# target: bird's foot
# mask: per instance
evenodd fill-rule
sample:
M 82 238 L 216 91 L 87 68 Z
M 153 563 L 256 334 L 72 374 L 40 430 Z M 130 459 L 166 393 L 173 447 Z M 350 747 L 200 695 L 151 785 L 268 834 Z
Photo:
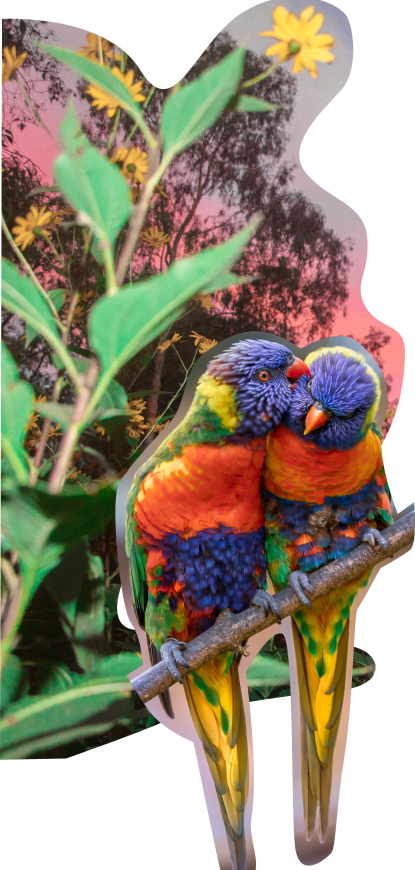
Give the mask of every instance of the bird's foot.
M 281 619 L 280 608 L 272 595 L 263 589 L 258 589 L 250 601 L 250 606 L 257 606 L 262 608 L 267 617 L 271 612 L 276 618 L 278 623 L 281 624 Z
M 299 571 L 292 571 L 287 579 L 287 582 L 293 591 L 295 592 L 301 603 L 309 607 L 312 606 L 304 590 L 311 592 L 312 590 L 306 573 Z
M 181 650 L 186 648 L 187 644 L 174 638 L 171 638 L 161 645 L 160 651 L 161 657 L 166 664 L 171 674 L 178 682 L 182 683 L 182 676 L 177 666 L 178 665 L 184 668 L 188 669 L 188 665 L 182 655 Z
M 365 533 L 362 538 L 362 541 L 368 543 L 371 548 L 375 548 L 378 544 L 381 548 L 387 548 L 387 542 L 385 539 L 377 529 L 371 529 Z

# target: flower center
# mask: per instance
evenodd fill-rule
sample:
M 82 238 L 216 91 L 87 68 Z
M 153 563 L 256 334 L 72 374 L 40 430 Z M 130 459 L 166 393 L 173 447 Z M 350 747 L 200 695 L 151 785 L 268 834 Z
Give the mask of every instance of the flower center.
M 39 235 L 43 232 L 42 231 L 41 227 L 38 226 L 34 228 L 33 232 L 35 235 Z
M 289 43 L 288 46 L 291 55 L 292 54 L 297 54 L 301 47 L 300 43 L 296 40 L 292 39 Z
M 130 172 L 132 172 L 136 169 L 135 164 L 131 163 L 130 162 L 127 166 L 127 170 Z

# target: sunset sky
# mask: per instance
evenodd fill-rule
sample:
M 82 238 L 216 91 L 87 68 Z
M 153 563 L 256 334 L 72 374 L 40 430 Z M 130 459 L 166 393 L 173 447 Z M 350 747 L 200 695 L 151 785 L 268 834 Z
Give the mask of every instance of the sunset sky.
M 319 77 L 313 80 L 306 70 L 296 76 L 297 92 L 293 117 L 288 129 L 289 139 L 284 158 L 297 164 L 292 189 L 300 190 L 314 203 L 320 206 L 325 213 L 327 224 L 342 239 L 351 238 L 355 246 L 350 258 L 353 264 L 349 274 L 349 303 L 346 317 L 337 316 L 333 335 L 352 335 L 361 340 L 371 325 L 381 328 L 392 337 L 383 354 L 388 370 L 394 380 L 390 396 L 392 400 L 399 397 L 403 375 L 404 357 L 404 344 L 399 334 L 372 316 L 363 304 L 360 288 L 367 252 L 366 230 L 358 215 L 348 206 L 317 185 L 302 169 L 299 158 L 299 152 L 301 141 L 312 122 L 344 85 L 349 74 L 352 62 L 352 36 L 346 17 L 338 8 L 326 3 L 320 3 L 317 8 L 326 14 L 322 30 L 334 35 L 335 43 L 333 64 L 318 64 Z M 225 28 L 238 41 L 245 40 L 249 49 L 261 53 L 272 43 L 272 38 L 258 36 L 260 30 L 272 30 L 272 11 L 275 6 L 275 0 L 244 12 Z M 25 130 L 16 134 L 17 143 L 21 152 L 31 157 L 44 174 L 43 184 L 52 183 L 52 163 L 58 152 L 58 147 L 40 126 L 29 125 Z M 56 43 L 65 47 L 76 49 L 86 44 L 86 34 L 84 30 L 51 23 L 56 36 Z M 55 103 L 48 106 L 44 119 L 53 137 L 58 143 L 58 128 L 65 110 Z M 298 14 L 304 7 L 304 0 L 290 0 L 289 9 Z M 74 89 L 76 79 L 70 71 L 63 68 L 63 76 L 68 85 Z M 104 37 L 111 39 L 111 33 L 102 33 Z M 140 66 L 140 57 L 134 57 L 135 62 Z M 290 62 L 285 65 L 287 70 L 292 66 Z M 16 87 L 11 82 L 8 87 Z

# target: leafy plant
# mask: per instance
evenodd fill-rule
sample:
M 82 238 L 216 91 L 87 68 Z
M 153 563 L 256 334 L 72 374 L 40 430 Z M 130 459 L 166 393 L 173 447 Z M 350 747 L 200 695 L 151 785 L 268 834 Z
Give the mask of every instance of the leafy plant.
M 23 758 L 75 752 L 154 723 L 132 692 L 126 676 L 141 660 L 136 637 L 120 625 L 115 611 L 119 588 L 113 527 L 117 480 L 110 448 L 128 422 L 133 433 L 143 427 L 145 401 L 162 390 L 127 391 L 118 378 L 134 356 L 147 366 L 155 353 L 149 350 L 184 312 L 197 295 L 204 305 L 210 293 L 253 279 L 231 271 L 259 225 L 256 216 L 230 238 L 160 266 L 158 274 L 132 277 L 132 260 L 143 234 L 156 192 L 170 164 L 213 126 L 224 111 L 273 111 L 275 106 L 240 94 L 246 49 L 238 47 L 188 85 L 175 88 L 163 102 L 158 129 L 148 123 L 145 108 L 152 95 L 141 96 L 141 84 L 130 85 L 129 59 L 122 53 L 120 69 L 69 50 L 38 43 L 33 58 L 43 51 L 68 66 L 100 94 L 105 105 L 117 107 L 107 141 L 95 142 L 85 133 L 72 102 L 59 129 L 62 149 L 54 164 L 55 185 L 27 191 L 41 198 L 11 229 L 3 218 L 2 226 L 11 259 L 2 261 L 3 305 L 10 323 L 23 324 L 25 347 L 39 347 L 55 377 L 49 396 L 40 395 L 24 380 L 12 353 L 2 346 L 3 539 L 2 544 L 2 708 L 1 745 L 3 758 Z M 110 153 L 123 112 L 147 142 L 148 154 L 136 147 L 126 170 Z M 127 183 L 136 167 L 143 180 L 139 189 Z M 151 244 L 158 245 L 160 233 L 146 231 Z M 167 405 L 156 429 L 172 417 Z M 24 51 L 15 63 L 20 68 L 27 55 Z M 200 334 L 193 358 L 202 350 Z M 131 438 L 133 456 L 137 451 L 137 439 Z M 189 366 L 175 399 L 188 378 Z M 31 266 L 33 250 L 39 253 Z

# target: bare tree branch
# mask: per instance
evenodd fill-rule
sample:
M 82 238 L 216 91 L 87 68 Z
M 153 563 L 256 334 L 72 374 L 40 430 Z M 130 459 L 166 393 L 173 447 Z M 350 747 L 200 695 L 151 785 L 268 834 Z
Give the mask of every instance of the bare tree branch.
M 378 547 L 373 549 L 367 544 L 361 544 L 349 554 L 326 565 L 308 575 L 312 591 L 308 597 L 313 601 L 345 583 L 354 579 L 386 558 L 391 558 L 402 549 L 413 543 L 415 524 L 415 512 L 411 511 L 381 533 L 387 542 L 387 549 Z M 188 670 L 180 669 L 183 674 L 189 673 L 226 650 L 236 649 L 253 635 L 276 623 L 276 618 L 273 614 L 266 616 L 261 608 L 253 606 L 240 613 L 218 621 L 209 629 L 190 642 L 183 652 L 183 657 L 188 664 Z M 173 685 L 175 681 L 164 660 L 130 681 L 144 704 Z M 279 606 L 281 619 L 291 615 L 301 608 L 296 594 L 288 587 L 273 596 Z

